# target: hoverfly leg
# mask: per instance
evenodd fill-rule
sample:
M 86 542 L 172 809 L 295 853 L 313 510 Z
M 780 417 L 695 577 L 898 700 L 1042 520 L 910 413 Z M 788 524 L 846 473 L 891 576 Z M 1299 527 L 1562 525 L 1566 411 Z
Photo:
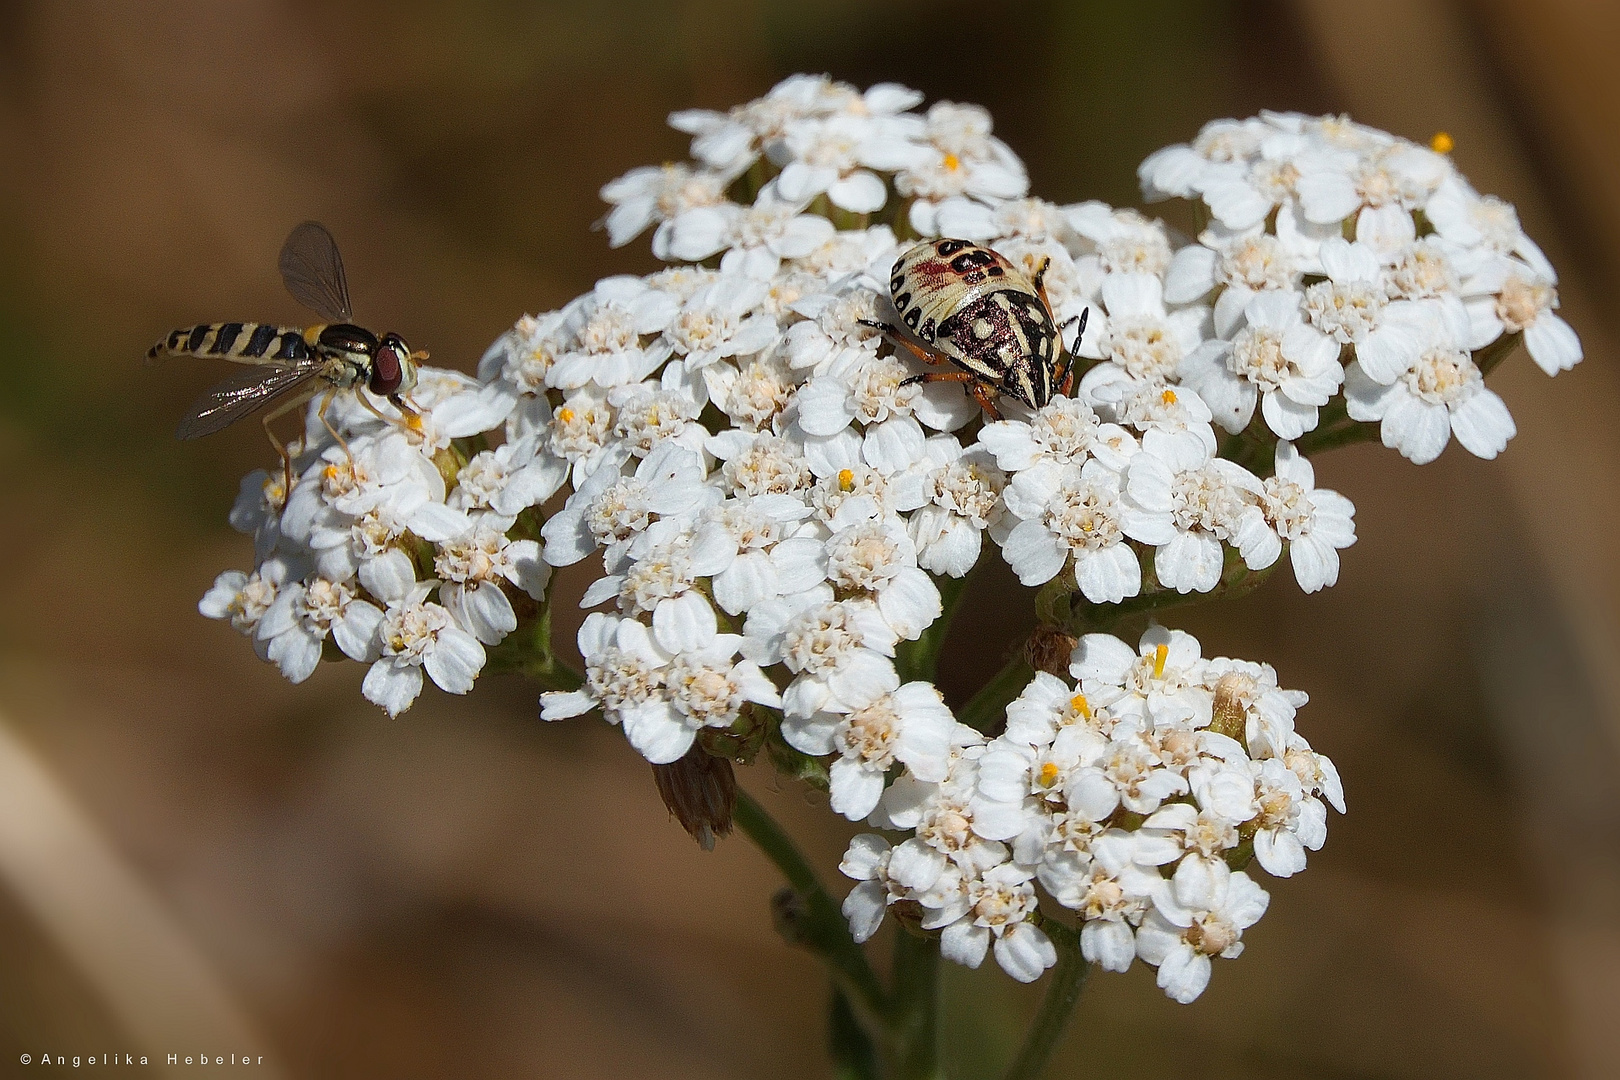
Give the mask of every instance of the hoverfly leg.
M 400 427 L 408 432 L 421 433 L 423 425 L 420 413 L 404 403 L 398 395 L 389 395 L 387 400 L 401 410 L 402 416 L 392 417 L 382 411 L 371 399 L 367 391 L 357 387 L 355 393 L 360 402 L 379 419 L 388 425 Z
M 324 394 L 317 410 L 318 415 L 324 427 L 342 449 L 352 469 L 353 465 L 353 455 L 347 442 L 327 417 L 327 411 L 334 399 L 335 389 L 328 389 Z
M 420 416 L 418 410 L 401 395 L 396 393 L 387 396 L 387 400 L 397 408 L 406 417 L 414 418 L 419 424 Z
M 282 460 L 284 476 L 284 490 L 289 498 L 293 485 L 293 465 L 292 456 L 286 446 L 273 432 L 271 425 L 274 420 L 304 405 L 319 392 L 318 388 L 312 387 L 291 397 L 264 415 L 262 419 L 263 427 L 267 437 Z

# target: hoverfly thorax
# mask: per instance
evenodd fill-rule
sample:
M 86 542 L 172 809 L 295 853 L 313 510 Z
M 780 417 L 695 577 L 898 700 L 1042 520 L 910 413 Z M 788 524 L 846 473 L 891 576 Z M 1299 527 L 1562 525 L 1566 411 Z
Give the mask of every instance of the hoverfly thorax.
M 321 359 L 341 365 L 351 384 L 365 379 L 371 369 L 372 357 L 379 340 L 373 332 L 353 324 L 339 323 L 319 327 L 313 349 Z
M 397 333 L 385 333 L 373 353 L 371 371 L 368 387 L 371 392 L 380 396 L 388 396 L 408 392 L 415 387 L 417 379 L 417 365 L 406 342 Z

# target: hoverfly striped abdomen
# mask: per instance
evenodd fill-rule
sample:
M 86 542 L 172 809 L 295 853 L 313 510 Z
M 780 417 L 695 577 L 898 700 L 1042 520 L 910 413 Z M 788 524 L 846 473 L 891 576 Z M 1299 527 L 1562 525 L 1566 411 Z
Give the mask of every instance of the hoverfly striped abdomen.
M 245 322 L 224 322 L 178 328 L 148 351 L 148 359 L 155 359 L 163 355 L 210 357 L 229 359 L 299 361 L 309 358 L 309 348 L 301 328 L 279 326 L 272 324 Z

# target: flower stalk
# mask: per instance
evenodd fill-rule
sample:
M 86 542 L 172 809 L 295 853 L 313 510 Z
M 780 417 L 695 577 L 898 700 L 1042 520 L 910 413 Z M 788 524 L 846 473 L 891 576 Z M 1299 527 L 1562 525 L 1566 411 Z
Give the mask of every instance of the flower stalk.
M 1080 998 L 1090 968 L 1081 952 L 1079 934 L 1067 925 L 1049 918 L 1042 921 L 1042 927 L 1057 949 L 1057 961 L 1051 973 L 1043 1003 L 1032 1022 L 1018 1053 L 1002 1074 L 1002 1080 L 1038 1080 L 1043 1075 Z
M 791 942 L 805 948 L 821 959 L 848 1000 L 870 1023 L 881 1026 L 889 1013 L 889 998 L 860 946 L 856 944 L 838 907 L 790 836 L 746 790 L 739 789 L 733 813 L 734 824 L 756 845 L 786 878 L 797 902 L 789 905 L 785 934 Z M 785 924 L 779 917 L 779 929 Z

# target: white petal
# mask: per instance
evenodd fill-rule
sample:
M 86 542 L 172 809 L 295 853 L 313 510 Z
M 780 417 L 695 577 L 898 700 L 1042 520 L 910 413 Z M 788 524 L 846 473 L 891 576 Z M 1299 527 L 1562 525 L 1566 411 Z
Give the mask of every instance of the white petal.
M 884 776 L 883 771 L 846 757 L 834 761 L 830 768 L 830 805 L 834 811 L 853 821 L 863 820 L 875 809 L 884 789 Z
M 1314 172 L 1298 178 L 1296 187 L 1306 220 L 1318 224 L 1327 224 L 1340 221 L 1356 211 L 1362 202 L 1354 184 L 1346 174 L 1338 172 Z
M 1444 405 L 1428 403 L 1406 392 L 1398 385 L 1388 397 L 1381 427 L 1381 437 L 1384 445 L 1396 449 L 1414 463 L 1425 464 L 1437 458 L 1449 440 L 1451 429 L 1450 417 Z
M 422 670 L 419 666 L 407 664 L 396 664 L 390 659 L 380 659 L 372 664 L 362 683 L 362 694 L 368 700 L 384 708 L 391 717 L 396 717 L 402 712 L 409 708 L 421 691 L 423 684 Z
M 1173 1000 L 1181 1004 L 1189 1004 L 1200 996 L 1208 984 L 1211 971 L 1210 959 L 1202 953 L 1197 953 L 1189 946 L 1183 945 L 1171 951 L 1161 964 L 1157 977 L 1157 985 Z
M 552 691 L 541 694 L 541 719 L 551 721 L 569 718 L 587 713 L 597 705 L 597 701 L 584 691 L 558 692 Z
M 903 639 L 914 640 L 942 614 L 942 602 L 938 589 L 927 573 L 915 567 L 907 567 L 900 570 L 878 596 L 878 607 L 890 627 Z
M 863 456 L 870 465 L 886 476 L 900 472 L 923 458 L 926 439 L 918 422 L 910 417 L 894 417 L 867 428 L 863 440 Z
M 1315 428 L 1318 422 L 1318 409 L 1316 405 L 1298 404 L 1278 389 L 1267 393 L 1262 398 L 1262 414 L 1269 429 L 1281 439 L 1292 440 Z
M 1495 392 L 1481 387 L 1466 399 L 1455 404 L 1451 410 L 1450 421 L 1452 430 L 1461 444 L 1473 454 L 1484 459 L 1493 458 L 1505 448 L 1508 442 L 1516 433 L 1516 426 L 1504 402 Z
M 879 835 L 868 833 L 853 837 L 839 866 L 839 871 L 849 878 L 860 881 L 869 881 L 876 877 L 882 865 L 883 857 L 891 851 L 890 843 Z
M 975 969 L 980 966 L 989 947 L 991 934 L 987 928 L 976 926 L 965 918 L 945 927 L 940 940 L 940 950 L 943 957 L 956 963 Z
M 843 717 L 829 713 L 816 713 L 806 717 L 794 716 L 786 717 L 781 724 L 781 731 L 785 741 L 792 747 L 807 755 L 819 757 L 833 752 L 835 745 L 834 741 L 839 725 L 843 723 Z
M 275 637 L 270 641 L 267 654 L 269 660 L 277 664 L 284 677 L 294 684 L 304 682 L 315 670 L 321 659 L 322 640 L 298 627 Z
M 1127 971 L 1136 955 L 1136 937 L 1127 923 L 1104 919 L 1094 919 L 1086 922 L 1081 933 L 1082 954 L 1086 960 L 1096 964 L 1105 970 L 1116 972 Z
M 416 583 L 414 565 L 405 553 L 397 549 L 390 549 L 381 555 L 365 561 L 359 566 L 358 575 L 361 584 L 374 596 L 386 602 L 398 601 L 408 595 Z
M 1577 335 L 1564 319 L 1550 311 L 1543 311 L 1525 331 L 1525 343 L 1534 362 L 1549 376 L 1571 368 L 1583 359 L 1583 348 Z
M 1035 981 L 1050 967 L 1056 963 L 1056 949 L 1046 934 L 1032 923 L 1022 922 L 1009 927 L 995 943 L 994 950 L 997 961 L 1004 971 L 1018 981 L 1026 983 Z
M 1188 303 L 1198 299 L 1212 290 L 1216 284 L 1215 269 L 1218 257 L 1216 251 L 1200 245 L 1192 245 L 1181 249 L 1176 253 L 1167 272 L 1164 289 L 1164 299 L 1167 303 L 1180 304 Z
M 625 733 L 634 748 L 652 764 L 667 764 L 679 760 L 690 749 L 695 738 L 695 731 L 684 723 L 668 702 L 659 700 L 647 702 L 625 711 L 623 722 Z
M 365 601 L 355 600 L 346 606 L 340 619 L 334 622 L 332 629 L 333 638 L 343 652 L 352 659 L 368 663 L 376 658 L 380 645 L 377 639 L 376 632 L 383 616 L 382 610 Z
M 864 943 L 877 931 L 885 914 L 887 893 L 883 884 L 877 881 L 866 881 L 853 888 L 842 904 L 842 913 L 848 921 L 851 935 L 857 943 Z
M 828 196 L 834 205 L 855 213 L 870 213 L 882 208 L 887 200 L 887 192 L 883 181 L 872 172 L 858 171 L 828 187 Z
M 653 635 L 660 646 L 670 653 L 693 652 L 703 649 L 714 641 L 718 630 L 717 618 L 707 599 L 695 590 L 659 602 L 653 613 Z
M 453 627 L 448 627 L 438 632 L 433 649 L 428 654 L 422 665 L 438 687 L 450 693 L 465 694 L 471 690 L 475 679 L 484 664 L 486 656 L 483 646 L 471 634 Z
M 1051 580 L 1061 570 L 1068 553 L 1067 547 L 1040 522 L 1031 520 L 1020 522 L 1008 535 L 1002 546 L 1003 556 L 1023 585 L 1033 587 Z
M 1304 870 L 1307 863 L 1305 851 L 1297 836 L 1285 829 L 1263 829 L 1256 833 L 1254 840 L 1255 858 L 1266 871 L 1276 877 L 1285 878 Z

